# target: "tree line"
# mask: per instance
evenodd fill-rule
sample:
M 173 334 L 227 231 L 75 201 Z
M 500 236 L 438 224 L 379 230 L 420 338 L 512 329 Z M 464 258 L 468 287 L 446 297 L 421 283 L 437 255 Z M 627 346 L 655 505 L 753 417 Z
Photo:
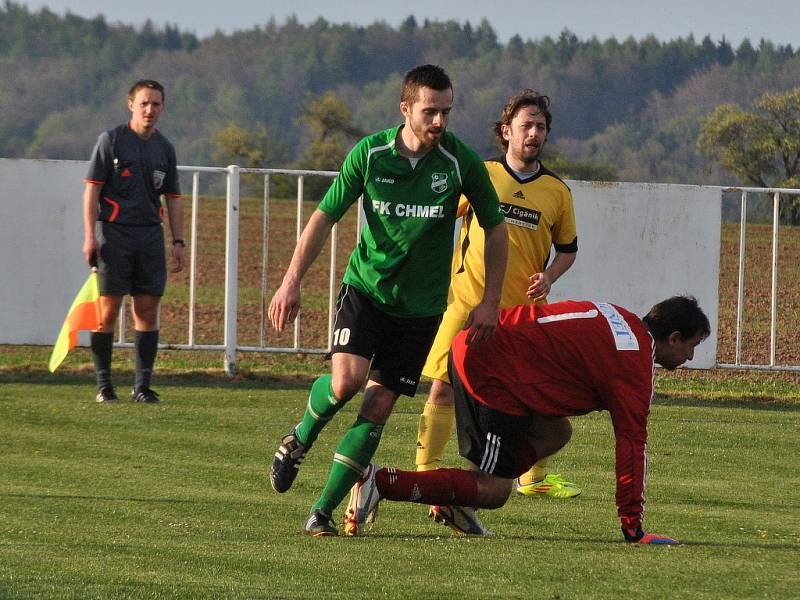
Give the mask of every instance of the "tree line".
M 45 9 L 35 12 L 7 0 L 0 10 L 0 66 L 5 84 L 0 89 L 0 156 L 86 160 L 98 132 L 126 119 L 125 92 L 135 78 L 156 78 L 168 88 L 163 129 L 176 146 L 181 164 L 226 164 L 234 159 L 276 167 L 335 168 L 359 132 L 381 129 L 399 122 L 399 86 L 404 71 L 426 61 L 444 66 L 453 78 L 456 99 L 450 127 L 486 157 L 497 154 L 490 129 L 508 95 L 529 86 L 551 97 L 554 117 L 547 162 L 566 178 L 709 184 L 750 184 L 757 180 L 724 159 L 726 138 L 702 132 L 709 118 L 729 120 L 733 110 L 754 111 L 769 120 L 763 94 L 789 94 L 800 85 L 800 52 L 789 46 L 745 40 L 735 48 L 727 41 L 684 37 L 662 42 L 651 36 L 641 39 L 580 39 L 566 29 L 559 36 L 532 40 L 516 36 L 503 45 L 487 21 L 476 24 L 408 18 L 397 28 L 380 21 L 364 26 L 330 23 L 321 18 L 305 26 L 292 17 L 281 24 L 272 19 L 248 30 L 201 39 L 172 27 L 111 25 L 102 17 L 59 16 Z M 776 176 L 777 155 L 763 183 L 791 181 L 797 172 Z M 715 112 L 726 104 L 728 113 Z

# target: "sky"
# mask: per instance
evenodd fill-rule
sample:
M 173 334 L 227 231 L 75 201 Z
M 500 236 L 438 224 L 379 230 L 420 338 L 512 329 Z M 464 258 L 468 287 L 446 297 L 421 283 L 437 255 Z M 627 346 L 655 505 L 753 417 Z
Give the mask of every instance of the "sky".
M 225 0 L 219 3 L 200 0 L 130 0 L 123 2 L 111 0 L 11 0 L 36 12 L 45 6 L 60 16 L 68 11 L 79 16 L 92 17 L 102 14 L 111 23 L 141 25 L 148 18 L 156 25 L 172 24 L 201 38 L 211 35 L 217 30 L 227 33 L 263 25 L 273 16 L 280 25 L 293 14 L 305 25 L 320 16 L 333 23 L 369 24 L 379 20 L 396 27 L 411 14 L 421 23 L 424 19 L 468 21 L 475 26 L 486 17 L 503 44 L 516 33 L 526 40 L 537 40 L 546 36 L 557 37 L 565 27 L 584 40 L 596 35 L 601 41 L 613 36 L 620 40 L 632 36 L 639 40 L 651 34 L 664 41 L 693 34 L 698 42 L 707 34 L 716 43 L 724 37 L 735 47 L 746 37 L 756 46 L 762 38 L 781 45 L 789 44 L 795 49 L 800 48 L 800 0 L 562 0 L 540 3 L 516 0 L 491 3 L 486 0 Z M 503 10 L 491 10 L 494 5 Z

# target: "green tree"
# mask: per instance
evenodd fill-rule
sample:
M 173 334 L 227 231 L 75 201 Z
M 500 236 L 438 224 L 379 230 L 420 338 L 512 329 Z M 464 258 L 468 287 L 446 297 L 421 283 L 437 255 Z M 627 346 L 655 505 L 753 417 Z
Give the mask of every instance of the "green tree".
M 236 164 L 244 167 L 259 168 L 265 168 L 272 165 L 268 165 L 276 150 L 269 145 L 267 128 L 261 123 L 256 124 L 253 128 L 247 129 L 235 123 L 231 123 L 215 132 L 212 140 L 214 147 L 212 158 L 218 164 Z
M 561 178 L 586 181 L 616 181 L 618 177 L 616 170 L 612 165 L 598 163 L 594 161 L 584 160 L 574 160 L 569 158 L 552 145 L 548 145 L 544 151 L 543 160 L 546 167 Z
M 26 156 L 33 158 L 52 158 L 72 160 L 84 160 L 88 157 L 99 132 L 88 128 L 71 128 L 70 124 L 78 122 L 89 122 L 93 117 L 91 109 L 86 105 L 70 106 L 59 112 L 52 112 L 45 117 L 36 129 L 33 139 L 26 152 Z
M 212 157 L 215 163 L 224 165 L 235 164 L 243 167 L 258 168 L 279 168 L 280 164 L 285 160 L 287 151 L 281 144 L 272 140 L 266 127 L 261 123 L 256 123 L 254 127 L 247 129 L 234 123 L 230 124 L 214 133 L 212 140 L 214 147 Z M 243 174 L 242 179 L 246 191 L 252 192 L 259 189 L 263 182 L 263 176 L 258 174 Z M 286 187 L 286 182 L 280 177 L 278 194 L 285 195 L 288 191 Z
M 352 115 L 345 102 L 333 92 L 327 92 L 318 98 L 308 101 L 302 114 L 297 120 L 297 124 L 306 134 L 309 140 L 299 162 L 300 168 L 310 170 L 338 170 L 354 140 L 364 136 L 363 132 L 352 124 Z M 306 189 L 312 197 L 321 196 L 330 184 L 329 179 L 319 180 L 313 179 L 308 181 Z
M 737 175 L 745 182 L 761 187 L 781 187 L 800 188 L 800 86 L 782 94 L 765 93 L 754 101 L 750 111 L 744 111 L 735 104 L 720 104 L 703 122 L 697 144 L 699 149 L 714 158 L 726 169 Z M 794 225 L 800 224 L 800 199 L 794 198 L 781 204 L 781 216 Z
M 335 92 L 327 92 L 317 99 L 309 101 L 306 105 L 302 115 L 298 120 L 300 125 L 304 125 L 309 128 L 314 139 L 321 140 L 349 138 L 356 139 L 362 137 L 366 134 L 351 123 L 352 119 L 351 111 L 340 97 Z M 339 160 L 339 164 L 344 156 L 344 152 Z M 331 164 L 335 166 L 339 168 L 337 164 Z

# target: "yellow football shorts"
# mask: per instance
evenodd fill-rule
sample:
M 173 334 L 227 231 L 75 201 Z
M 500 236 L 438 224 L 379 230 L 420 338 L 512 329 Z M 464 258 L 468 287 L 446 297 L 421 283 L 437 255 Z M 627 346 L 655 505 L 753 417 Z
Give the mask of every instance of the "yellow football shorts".
M 463 327 L 470 312 L 463 308 L 454 303 L 449 305 L 443 316 L 421 374 L 432 379 L 438 379 L 450 383 L 447 370 L 448 356 L 453 339 Z

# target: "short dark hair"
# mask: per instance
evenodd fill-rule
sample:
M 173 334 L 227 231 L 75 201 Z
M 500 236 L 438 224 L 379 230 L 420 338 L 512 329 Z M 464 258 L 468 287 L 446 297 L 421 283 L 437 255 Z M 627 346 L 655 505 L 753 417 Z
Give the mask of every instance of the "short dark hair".
M 403 80 L 401 95 L 401 102 L 413 103 L 417 98 L 419 89 L 425 87 L 440 91 L 452 89 L 452 84 L 449 77 L 442 67 L 436 65 L 424 64 L 413 68 L 406 73 Z
M 551 131 L 552 115 L 549 109 L 550 102 L 550 98 L 532 89 L 526 89 L 511 97 L 503 109 L 500 118 L 495 124 L 493 130 L 499 141 L 505 149 L 508 145 L 508 141 L 503 138 L 502 131 L 503 125 L 510 126 L 511 122 L 521 108 L 532 106 L 536 106 L 545 117 L 547 133 Z
M 159 91 L 162 96 L 162 101 L 165 101 L 165 91 L 163 85 L 154 80 L 148 79 L 142 79 L 144 80 L 139 80 L 132 85 L 128 93 L 128 99 L 133 100 L 140 89 L 147 88 Z
M 654 338 L 659 341 L 664 341 L 674 332 L 678 331 L 684 341 L 700 334 L 704 340 L 710 333 L 710 326 L 708 318 L 698 304 L 697 300 L 692 296 L 673 296 L 653 306 L 643 319 Z

